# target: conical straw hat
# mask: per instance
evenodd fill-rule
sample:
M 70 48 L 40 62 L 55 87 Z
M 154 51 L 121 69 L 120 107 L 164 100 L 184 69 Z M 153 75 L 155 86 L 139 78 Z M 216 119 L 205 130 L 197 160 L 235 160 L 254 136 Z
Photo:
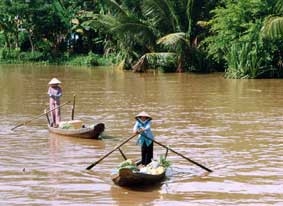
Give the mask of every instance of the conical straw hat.
M 50 85 L 55 84 L 61 84 L 61 80 L 60 82 L 57 78 L 52 78 L 48 84 Z
M 150 119 L 151 121 L 152 119 L 152 117 L 147 113 L 143 111 L 144 112 L 141 112 L 137 115 L 136 115 L 135 119 L 142 117 L 146 117 Z

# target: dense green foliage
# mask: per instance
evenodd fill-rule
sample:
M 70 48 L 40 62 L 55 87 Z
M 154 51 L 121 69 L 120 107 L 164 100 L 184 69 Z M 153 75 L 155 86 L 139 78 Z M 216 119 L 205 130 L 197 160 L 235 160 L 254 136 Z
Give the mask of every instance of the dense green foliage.
M 0 4 L 0 62 L 8 63 L 31 62 L 84 65 L 118 64 L 126 69 L 134 69 L 134 71 L 143 71 L 147 68 L 157 69 L 166 72 L 193 72 L 204 73 L 216 71 L 224 71 L 227 78 L 277 78 L 283 76 L 283 40 L 283 5 L 282 0 L 145 0 L 2 0 Z
M 272 64 L 272 60 L 275 51 L 279 49 L 273 42 L 264 40 L 261 30 L 266 16 L 271 12 L 274 5 L 268 1 L 256 0 L 251 1 L 241 0 L 237 1 L 227 0 L 225 3 L 225 7 L 218 7 L 212 11 L 214 15 L 210 22 L 212 35 L 206 38 L 205 43 L 208 49 L 209 54 L 218 62 L 223 62 L 225 65 L 226 71 L 225 75 L 230 78 L 255 78 L 263 76 L 271 76 L 276 68 Z

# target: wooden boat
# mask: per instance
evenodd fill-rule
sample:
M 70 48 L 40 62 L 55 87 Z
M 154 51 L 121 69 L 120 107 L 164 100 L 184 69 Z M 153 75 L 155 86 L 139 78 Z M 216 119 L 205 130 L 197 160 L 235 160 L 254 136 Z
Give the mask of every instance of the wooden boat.
M 115 174 L 112 178 L 112 180 L 116 185 L 126 187 L 131 187 L 144 186 L 155 185 L 158 183 L 162 182 L 162 180 L 164 180 L 166 172 L 166 168 L 162 173 L 158 174 L 151 174 L 143 173 L 139 171 L 134 171 L 128 168 L 121 168 L 118 173 L 119 174 Z
M 87 126 L 80 120 L 75 120 L 74 118 L 75 102 L 75 98 L 76 96 L 74 95 L 71 120 L 69 121 L 61 121 L 57 127 L 53 127 L 51 120 L 50 122 L 49 114 L 52 110 L 57 109 L 69 103 L 70 101 L 67 102 L 59 106 L 58 107 L 48 111 L 44 110 L 44 115 L 45 113 L 48 123 L 48 128 L 50 132 L 60 135 L 84 138 L 99 139 L 99 137 L 104 131 L 105 127 L 104 123 L 99 123 L 95 125 L 91 126 Z
M 49 131 L 56 134 L 67 136 L 84 138 L 95 139 L 99 139 L 99 137 L 102 133 L 103 132 L 105 127 L 103 123 L 99 123 L 93 126 L 85 126 L 78 128 L 77 127 L 73 128 L 73 127 L 69 128 L 55 127 L 51 127 L 49 124 L 48 127 Z

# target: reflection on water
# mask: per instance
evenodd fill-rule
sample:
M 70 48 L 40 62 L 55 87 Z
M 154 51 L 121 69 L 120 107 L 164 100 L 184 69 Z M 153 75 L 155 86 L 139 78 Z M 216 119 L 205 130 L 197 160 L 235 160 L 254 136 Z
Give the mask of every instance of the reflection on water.
M 114 201 L 115 201 L 115 205 L 144 205 L 153 204 L 155 201 L 163 198 L 162 193 L 161 195 L 160 190 L 162 190 L 162 185 L 155 185 L 151 188 L 145 187 L 147 188 L 138 188 L 134 189 L 122 188 L 118 186 L 113 185 L 110 191 Z M 136 197 L 134 198 L 128 198 L 130 197 Z
M 1 157 L 0 164 L 0 205 L 160 205 L 193 206 L 206 205 L 210 206 L 229 205 L 282 205 L 282 181 L 283 162 L 281 158 L 282 150 L 282 107 L 283 103 L 282 90 L 283 82 L 279 80 L 226 80 L 219 74 L 202 75 L 182 74 L 162 74 L 156 73 L 138 74 L 107 68 L 91 69 L 87 68 L 24 66 L 1 66 L 0 67 L 0 86 L 2 94 L 0 101 L 0 136 L 1 140 L 0 153 Z M 153 129 L 157 140 L 197 162 L 213 170 L 207 177 L 204 170 L 181 157 L 169 151 L 168 158 L 173 164 L 165 181 L 155 187 L 131 189 L 118 187 L 112 182 L 110 175 L 123 159 L 117 150 L 103 160 L 89 171 L 85 168 L 102 157 L 122 141 L 130 137 L 135 115 L 144 109 L 153 116 Z M 23 126 L 11 131 L 15 125 L 28 121 L 42 113 L 47 106 L 47 83 L 54 75 L 62 81 L 63 92 L 62 103 L 73 99 L 73 94 L 77 95 L 75 116 L 89 124 L 96 122 L 104 122 L 106 126 L 104 137 L 101 141 L 60 136 L 48 133 L 45 117 L 38 118 Z M 140 158 L 140 149 L 135 138 L 121 148 L 128 158 L 135 159 Z M 62 107 L 63 120 L 69 120 L 71 116 L 71 105 Z M 155 156 L 165 154 L 165 149 L 155 144 Z

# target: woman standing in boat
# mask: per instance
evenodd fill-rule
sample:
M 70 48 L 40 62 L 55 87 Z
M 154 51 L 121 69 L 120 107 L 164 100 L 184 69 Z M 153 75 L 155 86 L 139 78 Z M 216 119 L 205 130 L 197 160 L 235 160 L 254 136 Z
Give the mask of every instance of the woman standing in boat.
M 141 147 L 142 165 L 144 165 L 144 166 L 150 163 L 153 157 L 153 143 L 152 139 L 154 139 L 154 136 L 151 130 L 151 121 L 152 119 L 150 115 L 145 112 L 142 112 L 135 116 L 136 121 L 134 126 L 133 131 L 135 134 L 139 134 L 138 142 L 137 142 Z
M 59 109 L 60 103 L 60 98 L 62 95 L 62 88 L 58 85 L 62 83 L 56 78 L 52 78 L 48 84 L 49 84 L 48 94 L 49 96 L 49 104 L 50 110 L 51 110 L 52 122 L 51 126 L 56 127 L 58 127 L 61 119 L 60 112 L 60 107 Z

